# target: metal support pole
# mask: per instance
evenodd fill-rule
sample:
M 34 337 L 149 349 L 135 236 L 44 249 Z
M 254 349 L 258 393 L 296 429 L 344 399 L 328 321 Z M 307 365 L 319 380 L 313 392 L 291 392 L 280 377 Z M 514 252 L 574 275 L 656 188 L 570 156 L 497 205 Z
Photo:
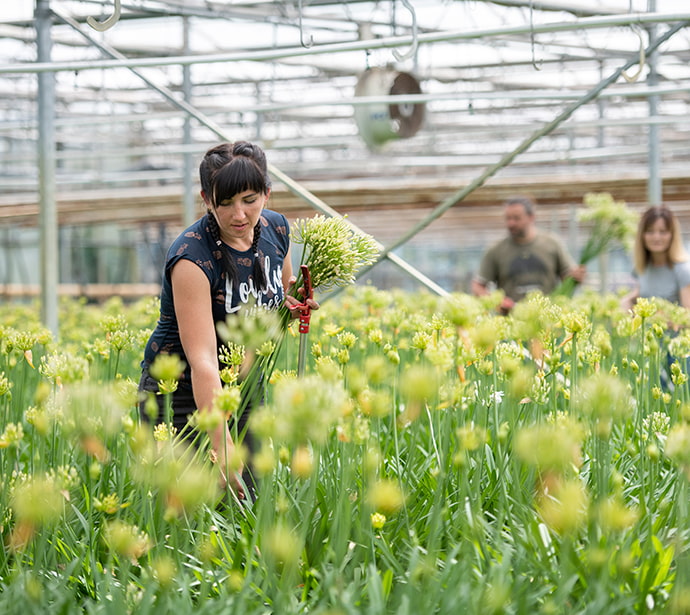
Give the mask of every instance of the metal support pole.
M 648 168 L 649 172 L 648 183 L 648 199 L 649 205 L 659 206 L 662 202 L 662 180 L 660 171 L 661 165 L 660 132 L 659 127 L 652 121 L 648 129 Z M 649 87 L 653 87 L 658 84 L 657 61 L 657 51 L 653 50 L 647 57 L 647 62 L 649 69 L 647 80 Z M 649 118 L 653 120 L 657 118 L 658 112 L 658 96 L 653 95 L 648 98 Z M 652 44 L 656 38 L 657 28 L 656 24 L 648 24 L 649 43 Z M 654 11 L 656 7 L 656 0 L 648 0 L 648 11 Z
M 38 74 L 38 142 L 40 253 L 41 317 L 44 325 L 57 337 L 58 329 L 58 236 L 56 194 L 56 164 L 54 116 L 55 112 L 55 72 L 43 72 Z M 52 13 L 50 7 L 50 0 L 36 0 L 35 19 L 36 23 L 37 57 L 38 62 L 50 62 L 52 45 L 51 40 Z
M 183 220 L 185 227 L 189 226 L 196 219 L 194 208 L 195 199 L 192 177 L 194 166 L 191 153 L 189 153 L 187 146 L 191 145 L 192 141 L 191 124 L 192 118 L 189 114 L 185 114 L 183 128 L 183 142 L 185 146 L 185 152 L 183 155 Z M 191 65 L 183 65 L 183 79 L 182 88 L 184 100 L 187 104 L 191 104 L 192 91 L 191 70 Z M 183 54 L 189 55 L 189 18 L 185 17 L 183 20 Z

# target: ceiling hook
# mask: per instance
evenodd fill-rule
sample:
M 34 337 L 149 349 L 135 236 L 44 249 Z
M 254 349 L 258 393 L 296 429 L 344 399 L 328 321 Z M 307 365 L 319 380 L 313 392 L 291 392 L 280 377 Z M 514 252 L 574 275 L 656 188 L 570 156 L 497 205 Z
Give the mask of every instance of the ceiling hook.
M 300 42 L 303 47 L 308 49 L 314 45 L 313 35 L 310 35 L 308 42 L 305 42 L 304 32 L 302 18 L 302 0 L 299 0 L 298 4 L 299 18 Z
M 418 37 L 416 13 L 411 3 L 407 0 L 402 0 L 402 4 L 410 11 L 412 18 L 412 37 L 413 35 L 412 45 L 406 53 L 402 54 L 394 49 L 393 53 L 396 59 L 399 61 L 405 60 L 413 57 L 416 52 L 418 45 Z
M 623 70 L 622 75 L 628 83 L 633 83 L 637 81 L 643 72 L 646 62 L 645 45 L 641 27 L 636 26 L 631 26 L 632 30 L 636 33 L 639 39 L 639 66 L 637 71 L 633 75 L 629 75 Z
M 119 20 L 121 12 L 121 0 L 114 0 L 114 13 L 103 22 L 99 22 L 89 15 L 87 18 L 87 23 L 94 29 L 102 32 L 107 30 L 113 26 Z
M 533 67 L 537 70 L 541 70 L 542 61 L 537 62 L 536 58 L 535 49 L 535 42 L 534 23 L 533 19 L 534 17 L 534 13 L 533 0 L 530 0 L 530 39 L 531 59 Z

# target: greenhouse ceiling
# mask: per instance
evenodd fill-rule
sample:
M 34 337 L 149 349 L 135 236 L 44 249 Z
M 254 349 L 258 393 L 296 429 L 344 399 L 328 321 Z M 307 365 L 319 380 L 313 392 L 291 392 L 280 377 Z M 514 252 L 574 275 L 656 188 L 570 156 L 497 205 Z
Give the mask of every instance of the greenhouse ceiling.
M 38 190 L 41 134 L 39 117 L 53 121 L 57 191 L 159 185 L 194 180 L 194 166 L 207 147 L 220 140 L 248 139 L 263 143 L 274 166 L 298 182 L 336 182 L 344 187 L 373 181 L 391 185 L 404 179 L 462 185 L 498 173 L 509 176 L 563 176 L 565 182 L 579 172 L 605 175 L 685 174 L 690 160 L 690 8 L 679 0 L 347 0 L 215 1 L 199 0 L 40 0 L 50 10 L 35 18 L 34 0 L 5 2 L 0 17 L 0 192 L 7 197 Z M 54 95 L 46 106 L 39 85 L 54 82 Z M 37 32 L 47 32 L 49 47 L 37 45 Z

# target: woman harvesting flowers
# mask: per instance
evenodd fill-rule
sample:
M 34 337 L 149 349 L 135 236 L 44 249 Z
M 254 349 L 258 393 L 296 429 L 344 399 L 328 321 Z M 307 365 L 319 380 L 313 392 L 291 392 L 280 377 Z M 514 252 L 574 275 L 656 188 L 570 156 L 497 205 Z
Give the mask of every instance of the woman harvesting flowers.
M 198 410 L 209 413 L 217 395 L 223 388 L 219 370 L 219 352 L 223 343 L 215 328 L 231 314 L 250 313 L 252 305 L 274 311 L 284 305 L 289 314 L 301 303 L 286 292 L 293 280 L 290 253 L 289 224 L 283 215 L 265 208 L 271 188 L 264 151 L 256 145 L 245 142 L 218 145 L 207 152 L 200 166 L 201 195 L 208 213 L 187 228 L 173 243 L 166 256 L 159 321 L 146 346 L 142 367 L 140 390 L 158 394 L 160 374 L 151 374 L 150 370 L 159 355 L 177 355 L 183 364 L 176 390 L 172 391 L 172 423 L 179 431 L 185 428 L 188 416 Z M 223 477 L 228 476 L 228 462 L 236 446 L 225 421 L 209 430 L 211 445 L 218 459 Z M 152 419 L 157 422 L 164 418 L 164 404 L 162 395 L 156 395 L 157 413 Z M 241 495 L 242 489 L 236 477 L 232 483 Z M 142 416 L 148 417 L 146 403 L 142 402 Z M 310 299 L 310 309 L 318 309 L 318 304 Z

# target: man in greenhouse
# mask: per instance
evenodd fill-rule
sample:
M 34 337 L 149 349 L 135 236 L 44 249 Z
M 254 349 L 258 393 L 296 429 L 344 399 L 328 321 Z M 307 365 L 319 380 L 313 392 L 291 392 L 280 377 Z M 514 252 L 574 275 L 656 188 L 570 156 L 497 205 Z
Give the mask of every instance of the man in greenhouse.
M 547 294 L 553 291 L 564 278 L 573 277 L 579 284 L 585 277 L 585 267 L 576 264 L 560 240 L 556 237 L 538 229 L 535 223 L 535 203 L 530 197 L 516 196 L 507 200 L 504 206 L 504 218 L 508 236 L 496 243 L 488 249 L 482 258 L 478 272 L 472 282 L 472 293 L 478 296 L 488 295 L 492 285 L 503 291 L 505 296 L 500 306 L 502 313 L 508 313 L 516 302 L 524 298 L 529 292 L 537 290 Z

